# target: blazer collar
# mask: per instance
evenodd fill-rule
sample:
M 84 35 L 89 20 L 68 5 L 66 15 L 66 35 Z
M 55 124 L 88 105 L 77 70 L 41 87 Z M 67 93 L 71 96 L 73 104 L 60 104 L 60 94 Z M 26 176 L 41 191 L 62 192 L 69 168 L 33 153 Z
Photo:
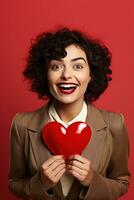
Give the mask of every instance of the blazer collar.
M 46 123 L 48 123 L 49 118 L 48 117 L 48 112 L 49 104 L 46 104 L 39 109 L 33 112 L 32 115 L 31 119 L 28 124 L 27 128 L 30 130 L 34 131 L 35 132 L 39 132 L 43 127 Z
M 88 104 L 88 109 L 86 122 L 97 131 L 98 131 L 106 127 L 107 127 L 107 125 L 103 118 L 101 111 L 92 104 Z
M 49 103 L 43 106 L 39 109 L 34 112 L 33 111 L 33 115 L 29 123 L 28 124 L 28 129 L 32 130 L 33 131 L 40 131 L 46 123 L 48 123 L 49 118 L 48 117 L 48 113 Z M 98 131 L 106 127 L 107 126 L 103 118 L 101 111 L 93 105 L 92 104 L 88 104 L 88 112 L 86 122 L 97 131 Z

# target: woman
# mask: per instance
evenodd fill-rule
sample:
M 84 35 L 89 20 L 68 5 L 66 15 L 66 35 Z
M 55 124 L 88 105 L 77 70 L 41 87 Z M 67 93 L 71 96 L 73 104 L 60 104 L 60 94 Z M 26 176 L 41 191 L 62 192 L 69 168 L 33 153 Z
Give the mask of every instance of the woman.
M 114 200 L 127 192 L 130 174 L 128 170 L 128 156 L 129 146 L 127 132 L 124 123 L 123 115 L 115 113 L 101 110 L 93 106 L 92 102 L 97 99 L 106 89 L 110 80 L 111 69 L 109 68 L 111 61 L 111 55 L 107 47 L 99 42 L 92 39 L 77 31 L 74 31 L 64 28 L 55 32 L 40 34 L 32 45 L 28 56 L 26 68 L 23 73 L 26 79 L 30 80 L 32 91 L 37 93 L 39 98 L 46 99 L 48 97 L 49 101 L 46 105 L 35 111 L 27 113 L 17 113 L 13 120 L 11 128 L 11 153 L 9 179 L 9 189 L 16 195 L 25 199 L 58 200 L 63 199 L 76 200 L 80 199 L 91 200 Z M 92 133 L 91 140 L 80 155 L 78 154 L 70 155 L 66 162 L 63 155 L 53 155 L 48 148 L 44 145 L 41 134 L 43 128 L 47 123 L 52 121 L 56 121 L 67 127 L 71 124 L 78 121 L 86 122 L 91 127 Z

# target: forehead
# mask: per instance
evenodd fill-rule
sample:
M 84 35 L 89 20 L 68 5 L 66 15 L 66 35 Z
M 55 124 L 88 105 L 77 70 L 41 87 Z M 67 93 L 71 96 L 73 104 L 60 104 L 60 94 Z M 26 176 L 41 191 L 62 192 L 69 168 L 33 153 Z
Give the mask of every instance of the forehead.
M 81 57 L 86 58 L 86 54 L 84 50 L 79 46 L 75 44 L 72 44 L 70 45 L 65 48 L 65 50 L 67 54 L 63 59 L 63 60 L 67 58 L 74 58 Z

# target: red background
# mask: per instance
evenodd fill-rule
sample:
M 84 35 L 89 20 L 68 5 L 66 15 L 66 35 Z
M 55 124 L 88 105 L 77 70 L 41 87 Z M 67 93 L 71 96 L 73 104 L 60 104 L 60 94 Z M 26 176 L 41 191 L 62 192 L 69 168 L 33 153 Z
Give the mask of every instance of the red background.
M 55 1 L 53 0 L 11 0 L 0 0 L 0 28 L 0 55 L 1 56 L 0 63 L 0 82 L 0 90 L 1 94 L 0 103 L 1 107 L 0 112 L 1 141 L 0 148 L 0 199 L 13 200 L 17 198 L 8 192 L 7 182 L 9 151 L 9 129 L 12 117 L 17 111 L 30 111 L 42 105 L 43 101 L 37 99 L 36 95 L 31 93 L 27 89 L 27 85 L 23 82 L 23 78 L 21 73 L 23 69 L 28 48 L 30 44 L 30 39 L 35 37 L 40 32 L 48 30 L 52 30 L 59 26 L 63 25 L 82 30 L 90 34 L 103 40 L 109 47 L 113 55 L 112 67 L 113 73 L 113 80 L 105 93 L 96 103 L 98 107 L 118 112 L 122 112 L 125 116 L 129 132 L 130 143 L 131 147 L 129 167 L 132 174 L 129 192 L 120 199 L 125 200 L 131 200 L 134 196 L 134 190 L 132 189 L 134 185 L 133 175 L 134 169 L 134 159 L 133 155 L 134 147 L 134 138 L 133 134 L 134 130 L 133 125 L 133 114 L 134 108 L 133 104 L 134 100 L 133 86 L 134 82 L 134 61 L 133 57 L 134 49 L 134 38 L 133 40 L 134 32 L 134 14 L 133 10 L 134 5 L 133 0 L 93 0 L 72 0 L 68 1 L 60 0 Z

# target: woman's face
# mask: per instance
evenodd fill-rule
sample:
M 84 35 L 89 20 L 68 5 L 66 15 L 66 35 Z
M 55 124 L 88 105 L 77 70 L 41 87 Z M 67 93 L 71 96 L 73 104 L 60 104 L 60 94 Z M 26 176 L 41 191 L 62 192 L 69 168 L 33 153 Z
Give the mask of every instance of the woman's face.
M 73 44 L 71 44 L 65 48 L 67 55 L 63 59 L 57 60 L 51 60 L 48 70 L 48 82 L 50 91 L 54 98 L 58 101 L 62 103 L 69 104 L 67 103 L 81 102 L 83 101 L 85 92 L 87 88 L 87 86 L 91 79 L 89 66 L 85 52 L 78 46 Z

